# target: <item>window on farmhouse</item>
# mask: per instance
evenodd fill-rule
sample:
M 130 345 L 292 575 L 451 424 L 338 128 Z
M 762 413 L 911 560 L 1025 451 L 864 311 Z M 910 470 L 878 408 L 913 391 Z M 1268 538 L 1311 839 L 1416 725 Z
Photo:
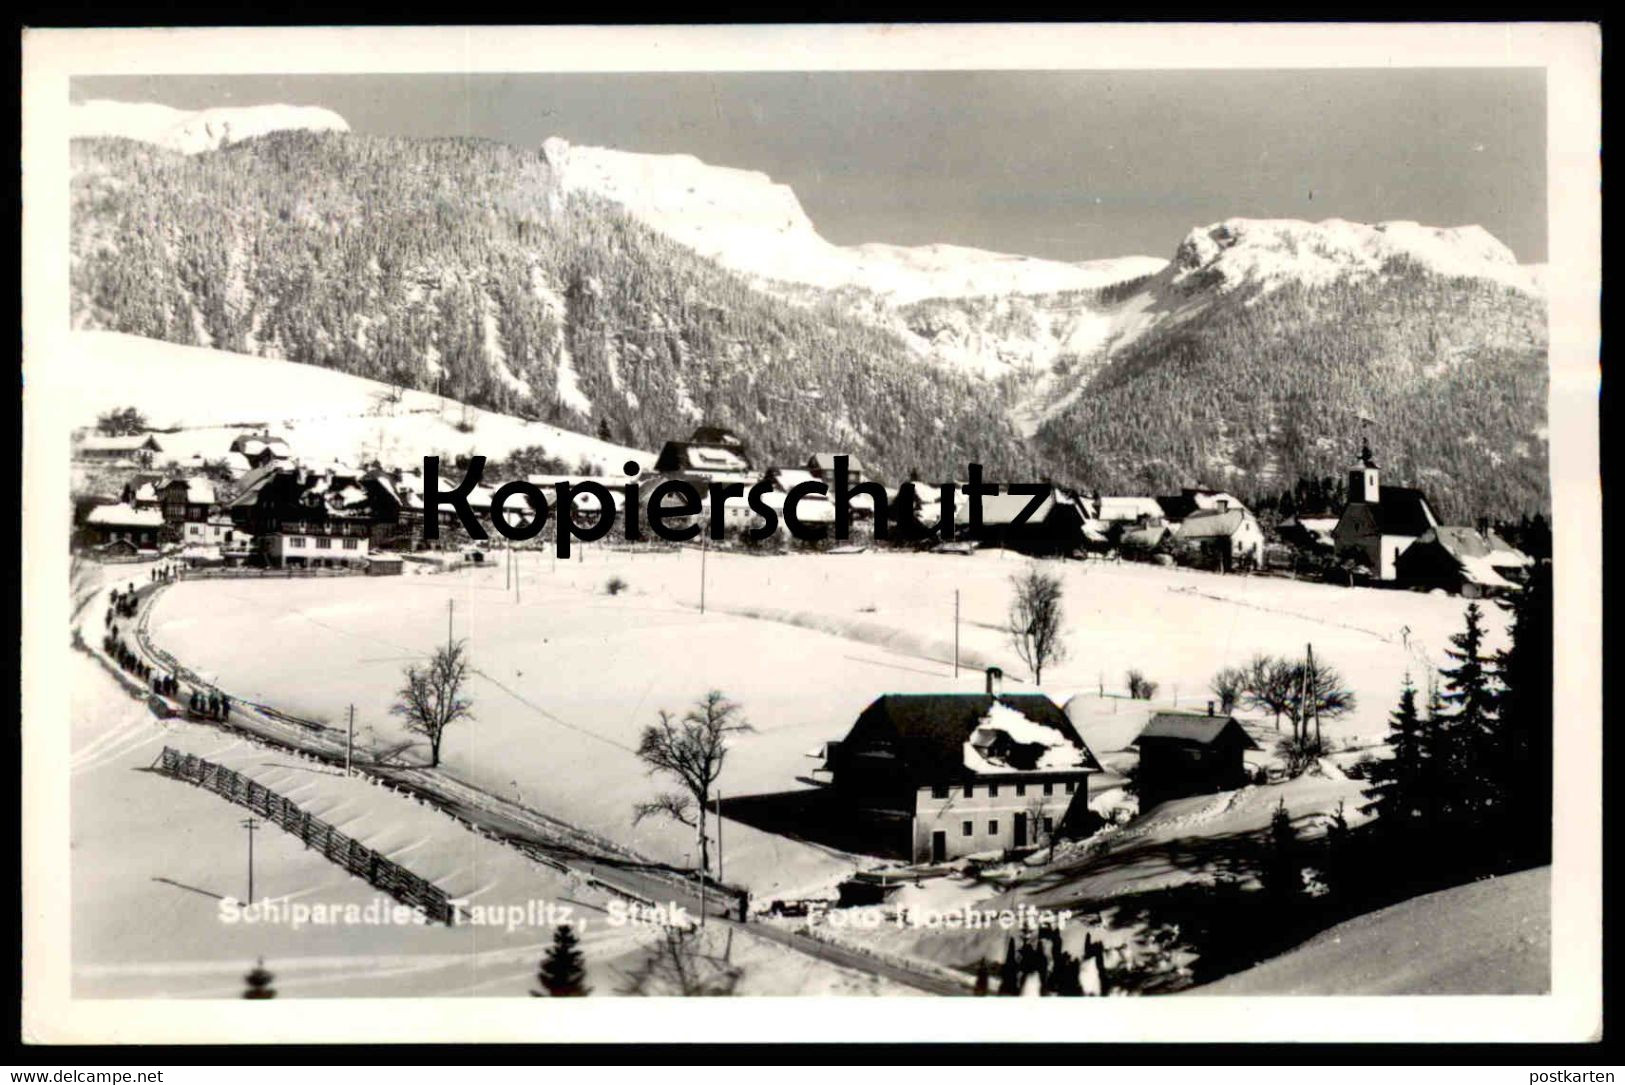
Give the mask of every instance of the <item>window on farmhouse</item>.
M 1065 786 L 1065 790 L 1066 794 L 1074 794 L 1076 785 L 1074 781 L 1068 781 Z
M 359 541 L 353 538 L 347 538 L 343 540 L 344 548 L 348 550 L 354 550 L 358 549 Z
M 1043 786 L 1043 795 L 1050 796 L 1053 794 L 1053 784 L 1047 781 Z
M 994 784 L 989 785 L 988 792 L 989 797 L 997 797 L 999 793 L 999 785 Z
M 967 837 L 973 835 L 973 821 L 966 821 L 962 822 L 962 835 Z
M 938 799 L 944 799 L 948 797 L 948 789 L 946 785 L 933 785 L 932 790 L 932 797 Z
M 998 833 L 998 822 L 996 819 L 988 821 L 988 834 L 996 836 Z
M 963 796 L 966 798 L 970 798 L 974 797 L 974 785 L 970 784 L 965 784 L 963 791 Z
M 323 537 L 317 539 L 317 548 L 327 549 L 331 549 L 332 542 L 330 538 Z
M 1015 786 L 1017 796 L 1025 796 L 1026 792 L 1026 787 L 1025 783 L 1017 783 Z
M 289 540 L 289 545 L 294 548 L 303 548 L 307 541 L 301 537 L 294 537 Z

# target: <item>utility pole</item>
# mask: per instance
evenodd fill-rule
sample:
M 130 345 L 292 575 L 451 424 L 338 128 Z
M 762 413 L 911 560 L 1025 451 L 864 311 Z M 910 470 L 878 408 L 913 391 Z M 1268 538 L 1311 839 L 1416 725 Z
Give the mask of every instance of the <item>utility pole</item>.
M 345 773 L 347 777 L 352 776 L 352 765 L 355 709 L 353 703 L 349 706 L 345 766 Z
M 1311 707 L 1314 716 L 1315 738 L 1317 749 L 1320 747 L 1321 737 L 1320 721 L 1318 703 L 1318 676 L 1315 671 L 1312 644 L 1308 644 L 1307 649 L 1307 657 L 1308 665 L 1306 677 L 1309 683 L 1308 693 Z
M 954 595 L 955 604 L 954 617 L 954 677 L 959 677 L 960 637 L 960 592 L 956 589 Z
M 706 810 L 702 803 L 700 807 L 698 820 L 700 841 L 700 855 L 702 859 L 702 867 L 700 873 L 700 927 L 705 926 L 707 908 L 706 893 L 706 883 L 708 876 L 708 871 L 704 866 L 705 846 L 705 830 Z
M 718 826 L 718 879 L 720 883 L 723 878 L 723 828 L 721 810 L 721 795 L 719 790 L 715 797 L 714 804 L 715 814 Z
M 260 828 L 260 823 L 252 816 L 239 823 L 248 830 L 248 884 L 247 901 L 251 906 L 254 900 L 253 834 Z

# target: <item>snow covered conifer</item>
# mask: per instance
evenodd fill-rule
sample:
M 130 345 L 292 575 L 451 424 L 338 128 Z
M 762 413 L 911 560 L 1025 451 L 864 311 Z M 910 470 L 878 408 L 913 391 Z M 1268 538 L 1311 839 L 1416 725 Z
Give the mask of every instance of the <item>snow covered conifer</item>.
M 1423 771 L 1424 737 L 1416 702 L 1417 691 L 1407 675 L 1398 705 L 1391 715 L 1386 743 L 1391 757 L 1377 762 L 1370 770 L 1371 785 L 1363 792 L 1368 801 L 1361 809 L 1378 819 L 1375 827 L 1380 832 L 1390 832 L 1421 816 L 1425 809 L 1419 792 L 1424 783 Z
M 256 966 L 244 977 L 247 987 L 242 997 L 251 1000 L 262 1000 L 275 998 L 277 993 L 271 985 L 274 979 L 273 974 L 264 968 L 263 957 L 257 961 Z
M 585 961 L 579 949 L 579 940 L 570 924 L 564 924 L 555 929 L 553 941 L 538 970 L 538 980 L 543 990 L 532 990 L 532 996 L 570 997 L 584 996 L 590 993 L 590 988 L 585 983 Z

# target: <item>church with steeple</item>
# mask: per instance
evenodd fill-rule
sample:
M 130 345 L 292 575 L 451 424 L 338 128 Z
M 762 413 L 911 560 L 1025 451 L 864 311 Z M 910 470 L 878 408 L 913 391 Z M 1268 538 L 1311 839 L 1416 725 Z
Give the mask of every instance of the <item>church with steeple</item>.
M 1337 555 L 1355 558 L 1367 566 L 1380 580 L 1395 580 L 1397 559 L 1404 550 L 1439 523 L 1425 496 L 1419 490 L 1383 484 L 1380 472 L 1368 442 L 1362 440 L 1360 464 L 1350 469 L 1348 476 L 1348 501 L 1333 532 Z

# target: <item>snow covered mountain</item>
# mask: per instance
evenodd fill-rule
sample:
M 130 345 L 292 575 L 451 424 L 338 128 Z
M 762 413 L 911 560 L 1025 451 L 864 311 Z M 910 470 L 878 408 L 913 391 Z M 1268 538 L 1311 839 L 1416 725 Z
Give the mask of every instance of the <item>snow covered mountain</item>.
M 130 103 L 108 100 L 92 100 L 70 106 L 70 129 L 72 137 L 120 137 L 142 141 L 186 154 L 196 154 L 281 130 L 348 131 L 349 127 L 344 118 L 327 108 L 273 104 L 188 111 L 153 103 Z
M 587 193 L 617 204 L 645 224 L 731 270 L 768 283 L 795 284 L 829 290 L 856 287 L 899 305 L 926 298 L 1096 289 L 1160 269 L 1166 261 L 1145 257 L 1069 263 L 943 244 L 912 247 L 873 243 L 844 248 L 821 238 L 793 191 L 760 172 L 710 165 L 690 155 L 655 155 L 573 145 L 557 137 L 543 141 L 543 152 L 558 192 Z
M 1165 261 L 1142 257 L 1094 264 L 1025 259 L 952 246 L 833 245 L 819 235 L 792 191 L 759 173 L 709 166 L 692 157 L 639 155 L 548 141 L 540 150 L 474 140 L 423 140 L 306 131 L 274 133 L 226 155 L 177 155 L 129 144 L 76 142 L 72 264 L 74 324 L 326 366 L 648 448 L 705 420 L 738 429 L 770 462 L 840 445 L 889 475 L 945 473 L 975 459 L 993 470 L 1041 462 L 1054 477 L 1092 488 L 1150 493 L 1202 482 L 1253 495 L 1339 472 L 1361 437 L 1361 417 L 1393 476 L 1426 487 L 1448 515 L 1514 515 L 1546 505 L 1546 305 L 1539 275 L 1482 228 L 1233 219 L 1193 229 Z

